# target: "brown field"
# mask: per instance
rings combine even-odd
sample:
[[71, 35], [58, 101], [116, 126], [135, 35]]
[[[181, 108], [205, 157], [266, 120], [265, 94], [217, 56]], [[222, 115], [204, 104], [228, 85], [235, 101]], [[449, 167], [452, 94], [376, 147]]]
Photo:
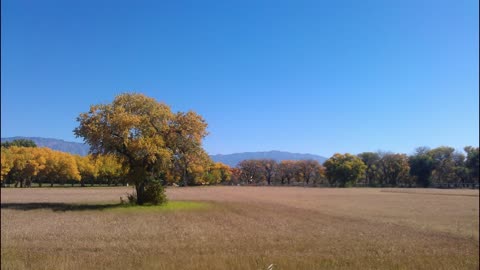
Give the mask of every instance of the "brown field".
[[99, 207], [104, 203], [119, 203], [119, 198], [132, 188], [63, 188], [1, 189], [1, 269], [266, 269], [273, 263], [272, 269], [479, 269], [479, 190], [397, 189], [379, 189], [355, 188], [343, 189], [276, 187], [216, 187], [170, 188], [167, 192], [170, 200], [205, 201], [205, 207], [164, 211], [127, 209], [119, 212], [117, 208]]

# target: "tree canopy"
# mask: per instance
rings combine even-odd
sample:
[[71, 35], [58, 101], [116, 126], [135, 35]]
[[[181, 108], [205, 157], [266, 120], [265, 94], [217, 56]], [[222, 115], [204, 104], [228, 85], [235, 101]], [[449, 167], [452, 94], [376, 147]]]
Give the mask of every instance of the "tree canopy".
[[81, 114], [77, 119], [80, 125], [73, 131], [77, 137], [82, 137], [86, 143], [90, 145], [92, 155], [103, 155], [110, 154], [118, 157], [128, 170], [128, 179], [136, 188], [136, 200], [138, 204], [151, 203], [146, 199], [152, 197], [145, 191], [152, 190], [151, 186], [160, 187], [159, 182], [166, 180], [170, 168], [175, 167], [180, 171], [185, 184], [187, 184], [187, 176], [199, 173], [200, 166], [206, 163], [201, 159], [209, 159], [201, 146], [201, 141], [207, 134], [206, 130], [207, 124], [199, 115], [193, 112], [174, 114], [168, 106], [142, 94], [130, 93], [117, 95], [111, 104], [92, 105], [89, 111]]
[[355, 184], [358, 179], [363, 176], [366, 166], [361, 159], [356, 156], [346, 153], [347, 154], [342, 154], [336, 153], [324, 163], [326, 170], [326, 175], [331, 183], [337, 183], [341, 187], [351, 184]]

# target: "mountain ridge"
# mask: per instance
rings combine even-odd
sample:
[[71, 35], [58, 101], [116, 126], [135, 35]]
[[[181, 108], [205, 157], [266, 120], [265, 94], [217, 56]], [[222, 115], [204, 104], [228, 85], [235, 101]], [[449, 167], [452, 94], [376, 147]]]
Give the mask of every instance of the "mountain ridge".
[[322, 164], [327, 158], [322, 156], [313, 154], [305, 153], [294, 153], [285, 151], [275, 150], [269, 151], [247, 152], [228, 154], [223, 154], [209, 155], [215, 162], [221, 162], [230, 166], [234, 167], [243, 160], [250, 159], [272, 159], [278, 162], [284, 160], [315, 160]]

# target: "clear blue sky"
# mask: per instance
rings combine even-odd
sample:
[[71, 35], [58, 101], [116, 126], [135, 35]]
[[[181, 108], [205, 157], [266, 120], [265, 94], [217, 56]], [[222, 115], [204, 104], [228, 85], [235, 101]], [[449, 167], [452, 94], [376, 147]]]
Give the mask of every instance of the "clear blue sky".
[[203, 145], [210, 154], [270, 150], [281, 150], [329, 156], [336, 152], [358, 153], [364, 151], [388, 150], [398, 152], [411, 153], [415, 147], [447, 145], [460, 148], [466, 145], [479, 145], [479, 54], [478, 1], [453, 0], [449, 1], [396, 0], [390, 1], [253, 0], [183, 1], [50, 1], [2, 0], [1, 67], [1, 136], [42, 136], [77, 141], [72, 132], [77, 124], [75, 118], [92, 104], [110, 102], [116, 94], [128, 91], [140, 92], [167, 103], [176, 111], [195, 110], [207, 119], [210, 134]]

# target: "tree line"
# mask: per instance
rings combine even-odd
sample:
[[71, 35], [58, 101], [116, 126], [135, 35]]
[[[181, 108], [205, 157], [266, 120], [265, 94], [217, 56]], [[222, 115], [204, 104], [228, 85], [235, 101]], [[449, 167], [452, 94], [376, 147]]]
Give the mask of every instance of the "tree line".
[[[465, 154], [450, 147], [443, 146], [432, 149], [420, 147], [411, 155], [382, 152], [365, 152], [357, 155], [345, 154], [335, 154], [322, 164], [314, 160], [286, 160], [279, 162], [271, 159], [245, 160], [233, 168], [219, 162], [215, 163], [211, 161], [189, 167], [187, 182], [183, 181], [181, 172], [174, 165], [167, 170], [162, 180], [164, 185], [213, 185], [217, 184], [236, 185], [289, 185], [342, 187], [358, 185], [376, 187], [430, 187], [434, 186], [453, 187], [475, 186], [479, 184], [479, 147], [464, 147]], [[61, 185], [78, 183], [82, 186], [91, 185], [127, 185], [129, 170], [115, 155], [80, 156], [53, 150], [45, 147], [37, 148], [34, 142], [27, 140], [19, 140], [2, 144], [1, 183], [21, 187], [30, 187], [34, 182], [39, 186], [46, 184], [52, 186], [56, 184]]]
[[[191, 162], [187, 169], [187, 182], [182, 178], [183, 174], [178, 166], [171, 165], [162, 178], [162, 185], [213, 185], [217, 184], [254, 185], [289, 185], [342, 187], [351, 186], [392, 187], [463, 187], [479, 185], [479, 147], [464, 147], [465, 154], [450, 147], [444, 146], [432, 149], [420, 147], [411, 155], [382, 152], [364, 152], [357, 155], [347, 154], [335, 154], [322, 164], [314, 160], [288, 160], [277, 162], [271, 159], [245, 160], [233, 168], [219, 162], [215, 163], [206, 156], [203, 162]], [[34, 142], [29, 140], [17, 140], [1, 144], [1, 183], [21, 187], [30, 187], [34, 182], [40, 187], [45, 184], [52, 186], [78, 183], [82, 186], [91, 185], [127, 185], [129, 170], [116, 156], [112, 154], [80, 156], [45, 148], [37, 148]]]
[[[40, 187], [45, 184], [52, 186], [57, 185], [80, 184], [81, 186], [106, 185], [126, 185], [128, 182], [128, 167], [124, 166], [120, 160], [113, 154], [80, 156], [54, 150], [44, 147], [37, 147], [33, 141], [25, 140], [20, 140], [1, 144], [1, 183], [17, 187], [31, 187], [34, 182]], [[188, 172], [191, 180], [186, 182], [192, 185], [196, 185], [215, 184], [229, 181], [230, 177], [230, 169], [226, 164], [209, 162], [200, 165], [198, 164]], [[180, 184], [181, 180], [177, 168], [172, 167], [165, 175], [163, 184]]]
[[259, 160], [245, 160], [239, 163], [237, 167], [232, 169], [231, 183], [238, 184], [279, 185], [327, 186], [340, 187], [352, 186], [391, 187], [456, 187], [479, 186], [479, 148], [468, 146], [464, 148], [465, 154], [450, 147], [444, 146], [432, 149], [425, 147], [418, 147], [413, 155], [385, 152], [364, 152], [357, 155], [336, 153], [322, 164], [314, 160], [285, 161], [277, 162], [269, 159]]

